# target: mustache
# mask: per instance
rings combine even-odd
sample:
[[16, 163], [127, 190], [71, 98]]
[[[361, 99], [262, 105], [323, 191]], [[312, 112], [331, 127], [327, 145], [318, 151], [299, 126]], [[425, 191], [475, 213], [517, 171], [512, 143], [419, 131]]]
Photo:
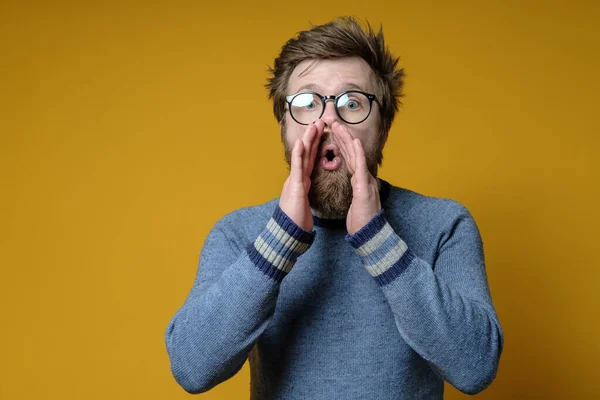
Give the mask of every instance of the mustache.
[[329, 144], [335, 144], [334, 140], [333, 139], [333, 133], [329, 131], [325, 131], [322, 135], [320, 139], [320, 142], [318, 147], [319, 151], [322, 150], [323, 146], [325, 146]]

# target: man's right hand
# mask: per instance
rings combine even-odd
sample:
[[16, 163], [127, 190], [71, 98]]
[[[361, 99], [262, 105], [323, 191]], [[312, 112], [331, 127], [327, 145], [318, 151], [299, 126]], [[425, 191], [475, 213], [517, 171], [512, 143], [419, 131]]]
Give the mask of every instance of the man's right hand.
[[291, 161], [290, 174], [284, 185], [280, 199], [279, 206], [286, 215], [300, 227], [307, 231], [312, 231], [313, 227], [313, 217], [309, 206], [308, 195], [311, 183], [310, 177], [312, 173], [317, 152], [324, 129], [325, 125], [322, 120], [319, 120], [308, 125], [303, 135], [302, 139], [297, 139], [293, 146], [291, 157]]

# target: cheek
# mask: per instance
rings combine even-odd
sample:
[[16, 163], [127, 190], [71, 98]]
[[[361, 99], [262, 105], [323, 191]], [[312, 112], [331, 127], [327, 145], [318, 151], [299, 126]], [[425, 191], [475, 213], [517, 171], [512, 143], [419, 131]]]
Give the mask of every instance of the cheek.
[[368, 125], [364, 126], [356, 127], [350, 131], [354, 138], [360, 138], [361, 142], [365, 148], [372, 148], [377, 145], [378, 136], [377, 123], [372, 125]]
[[297, 139], [301, 139], [305, 128], [304, 126], [298, 124], [290, 118], [288, 113], [286, 117], [286, 128], [284, 134], [285, 141], [290, 150]]

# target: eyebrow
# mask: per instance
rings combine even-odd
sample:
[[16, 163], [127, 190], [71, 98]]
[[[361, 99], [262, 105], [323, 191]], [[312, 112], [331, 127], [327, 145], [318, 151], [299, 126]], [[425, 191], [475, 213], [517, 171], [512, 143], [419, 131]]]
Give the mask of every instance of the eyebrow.
[[[340, 86], [343, 88], [340, 93], [341, 93], [348, 90], [355, 90], [366, 91], [360, 86], [356, 84], [349, 82], [345, 82]], [[307, 84], [302, 86], [298, 89], [296, 93], [298, 93], [304, 91], [312, 91], [319, 92], [321, 95], [320, 91], [320, 87], [318, 85], [314, 84]]]

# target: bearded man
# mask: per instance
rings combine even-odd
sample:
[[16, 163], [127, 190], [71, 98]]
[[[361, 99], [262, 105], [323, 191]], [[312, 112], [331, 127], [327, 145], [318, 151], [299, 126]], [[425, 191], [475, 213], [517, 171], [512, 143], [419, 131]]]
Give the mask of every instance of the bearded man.
[[300, 33], [284, 45], [267, 84], [280, 128], [290, 172], [279, 198], [259, 206], [240, 209], [222, 218], [210, 232], [203, 247], [196, 281], [185, 303], [169, 323], [165, 337], [173, 374], [181, 386], [190, 393], [204, 392], [234, 375], [249, 359], [252, 399], [442, 399], [445, 380], [465, 393], [474, 394], [486, 388], [496, 375], [504, 337], [488, 290], [481, 239], [475, 221], [464, 207], [453, 201], [428, 197], [391, 185], [377, 177], [385, 143], [401, 97], [404, 73], [385, 45], [382, 30], [377, 34], [350, 18], [342, 18]]

